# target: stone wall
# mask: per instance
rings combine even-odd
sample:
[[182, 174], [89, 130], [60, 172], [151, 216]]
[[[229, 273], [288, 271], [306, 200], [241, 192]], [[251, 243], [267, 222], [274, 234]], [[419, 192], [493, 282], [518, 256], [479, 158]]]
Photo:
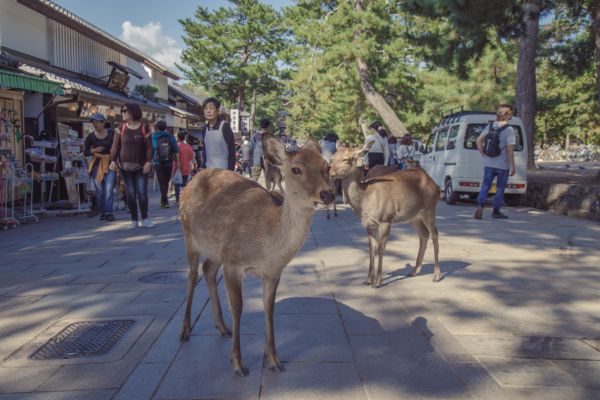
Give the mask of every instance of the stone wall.
[[600, 221], [600, 184], [571, 184], [529, 181], [527, 192], [522, 201], [523, 205], [529, 206], [559, 214]]

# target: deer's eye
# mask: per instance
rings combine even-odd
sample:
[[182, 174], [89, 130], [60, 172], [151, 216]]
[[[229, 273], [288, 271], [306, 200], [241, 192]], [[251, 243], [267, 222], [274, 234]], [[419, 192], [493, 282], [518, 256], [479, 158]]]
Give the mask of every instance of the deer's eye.
[[298, 175], [302, 174], [302, 172], [299, 168], [295, 167], [293, 168], [292, 169], [292, 173], [296, 175]]

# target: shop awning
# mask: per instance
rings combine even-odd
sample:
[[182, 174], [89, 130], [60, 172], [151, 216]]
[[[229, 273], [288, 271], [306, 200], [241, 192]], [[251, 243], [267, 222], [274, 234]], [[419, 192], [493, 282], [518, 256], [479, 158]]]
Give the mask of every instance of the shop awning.
[[42, 93], [46, 93], [56, 95], [63, 95], [64, 91], [61, 84], [47, 80], [47, 79], [35, 77], [24, 74], [17, 73], [9, 71], [0, 70], [0, 87], [12, 88]]
[[160, 103], [148, 100], [139, 100], [128, 96], [122, 93], [116, 92], [98, 84], [87, 81], [82, 78], [69, 75], [66, 73], [52, 70], [48, 67], [38, 67], [23, 63], [19, 67], [20, 70], [31, 74], [42, 75], [47, 79], [58, 84], [69, 94], [79, 94], [96, 100], [118, 105], [128, 102], [133, 102], [137, 103], [145, 110], [161, 113], [165, 113], [169, 111], [167, 107], [160, 104]]

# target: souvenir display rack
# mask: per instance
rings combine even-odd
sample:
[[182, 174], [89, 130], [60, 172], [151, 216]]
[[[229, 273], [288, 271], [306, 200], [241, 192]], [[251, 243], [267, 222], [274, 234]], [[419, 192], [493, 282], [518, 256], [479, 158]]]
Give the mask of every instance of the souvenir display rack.
[[86, 187], [89, 181], [89, 177], [86, 159], [83, 152], [86, 139], [78, 137], [78, 132], [72, 129], [67, 125], [59, 123], [58, 129], [60, 141], [60, 158], [62, 162], [61, 174], [65, 181], [68, 199], [71, 204], [77, 204], [77, 210], [68, 210], [68, 213], [85, 213], [89, 212], [89, 207], [82, 207], [81, 191], [85, 193]]

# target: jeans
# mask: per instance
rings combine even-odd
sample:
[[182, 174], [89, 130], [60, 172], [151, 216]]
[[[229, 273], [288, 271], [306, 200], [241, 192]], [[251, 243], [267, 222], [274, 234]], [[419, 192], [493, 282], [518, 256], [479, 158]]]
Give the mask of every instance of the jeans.
[[172, 174], [173, 164], [169, 163], [170, 164], [159, 164], [155, 165], [155, 169], [161, 195], [161, 205], [165, 205], [168, 204], [168, 191], [169, 183]]
[[479, 207], [483, 208], [487, 199], [489, 191], [492, 185], [494, 178], [496, 178], [497, 186], [495, 196], [493, 202], [493, 206], [494, 210], [499, 210], [503, 203], [504, 192], [508, 181], [509, 174], [509, 170], [505, 170], [491, 167], [485, 167], [482, 187], [477, 199]]
[[109, 170], [105, 175], [101, 183], [98, 183], [95, 178], [97, 174], [98, 166], [99, 162], [96, 162], [91, 175], [96, 194], [96, 200], [99, 211], [103, 214], [111, 214], [113, 211], [113, 194], [116, 176], [116, 172]]
[[132, 172], [128, 172], [122, 169], [121, 170], [121, 176], [125, 185], [126, 191], [126, 197], [129, 210], [131, 214], [131, 218], [134, 222], [138, 220], [138, 202], [142, 219], [148, 219], [148, 213], [147, 174], [144, 174], [142, 170]]
[[176, 202], [179, 203], [180, 198], [180, 194], [181, 188], [186, 186], [189, 178], [189, 175], [182, 175], [182, 183], [181, 185], [177, 184], [174, 185], [175, 191]]

